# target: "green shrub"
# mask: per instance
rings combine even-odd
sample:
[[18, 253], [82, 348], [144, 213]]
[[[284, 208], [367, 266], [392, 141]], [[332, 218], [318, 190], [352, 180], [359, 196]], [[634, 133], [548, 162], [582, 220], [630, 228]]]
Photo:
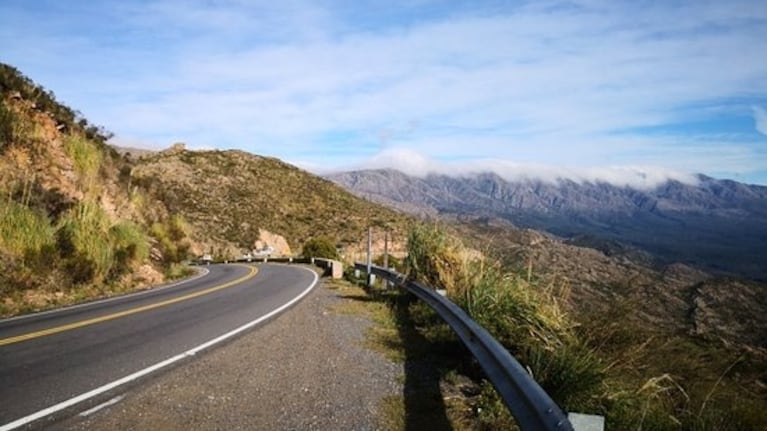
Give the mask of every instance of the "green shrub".
[[570, 409], [588, 405], [592, 398], [600, 396], [604, 375], [604, 366], [598, 358], [575, 334], [575, 323], [563, 312], [550, 292], [540, 289], [514, 274], [504, 272], [499, 263], [488, 260], [479, 254], [466, 249], [460, 241], [450, 236], [436, 226], [419, 226], [411, 231], [408, 243], [408, 266], [410, 276], [447, 291], [448, 296], [510, 351], [523, 365], [527, 366], [536, 380], [560, 406]]
[[[405, 268], [403, 260], [389, 254], [387, 263], [388, 267], [393, 268], [399, 272], [403, 272]], [[379, 266], [384, 266], [384, 255], [377, 255], [372, 261], [373, 264]]]
[[110, 221], [107, 215], [101, 207], [92, 202], [80, 202], [62, 218], [57, 233], [57, 245], [61, 254], [65, 259], [65, 267], [71, 271], [76, 284], [103, 281], [111, 269], [114, 262], [114, 251], [109, 237]]
[[465, 249], [457, 239], [447, 234], [437, 225], [419, 225], [412, 228], [408, 236], [406, 265], [409, 276], [436, 288], [447, 290], [451, 295], [456, 296], [466, 287], [468, 280]]
[[26, 206], [11, 201], [0, 203], [0, 248], [3, 252], [22, 259], [26, 258], [37, 257], [43, 252], [52, 248], [54, 244], [54, 231], [46, 217]]
[[0, 99], [0, 153], [14, 141], [16, 136], [15, 130], [16, 117], [6, 104], [4, 100]]
[[101, 150], [98, 146], [83, 136], [73, 135], [68, 135], [64, 141], [64, 147], [68, 155], [74, 161], [75, 170], [81, 178], [87, 192], [94, 186], [102, 162], [103, 156]]
[[322, 237], [312, 238], [305, 242], [303, 246], [302, 253], [303, 257], [311, 257], [331, 259], [337, 259], [339, 258], [337, 250], [334, 244], [330, 239]]
[[194, 269], [186, 265], [183, 265], [179, 263], [172, 263], [165, 268], [164, 275], [167, 280], [173, 280], [188, 277], [193, 275], [197, 272]]
[[167, 266], [174, 263], [178, 263], [188, 258], [189, 250], [191, 246], [188, 236], [189, 226], [181, 215], [174, 215], [162, 222], [154, 223], [150, 231], [151, 236], [156, 240], [159, 245], [162, 256], [163, 263]]
[[149, 255], [149, 248], [147, 238], [135, 224], [128, 222], [120, 222], [109, 229], [109, 238], [113, 248], [115, 262], [112, 271], [112, 276], [117, 277], [129, 271], [133, 263], [145, 261]]

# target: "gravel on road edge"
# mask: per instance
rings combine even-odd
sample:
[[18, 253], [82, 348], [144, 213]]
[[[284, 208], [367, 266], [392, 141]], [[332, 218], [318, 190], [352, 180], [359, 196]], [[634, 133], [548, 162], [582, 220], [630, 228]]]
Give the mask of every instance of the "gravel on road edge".
[[377, 430], [382, 428], [378, 409], [384, 397], [402, 394], [402, 366], [363, 346], [366, 329], [372, 324], [368, 318], [333, 312], [332, 308], [346, 301], [337, 290], [330, 288], [328, 279], [322, 279], [321, 283], [305, 298], [295, 306], [271, 321], [224, 345], [170, 370], [166, 371], [127, 391], [120, 402], [84, 418], [76, 416], [58, 423], [54, 428], [65, 430], [142, 430], [151, 429], [174, 430], [241, 430], [264, 429], [295, 430]]

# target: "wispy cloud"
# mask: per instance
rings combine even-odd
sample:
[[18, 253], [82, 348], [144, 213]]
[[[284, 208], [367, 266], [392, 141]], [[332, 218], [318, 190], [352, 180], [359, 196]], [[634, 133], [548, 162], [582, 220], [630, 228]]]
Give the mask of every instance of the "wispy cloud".
[[[405, 4], [375, 1], [345, 3], [220, 1], [216, 2], [162, 0], [106, 6], [89, 5], [73, 12], [52, 2], [49, 8], [27, 6], [25, 2], [9, 2], [0, 7], [0, 39], [19, 41], [5, 48], [1, 58], [16, 65], [122, 138], [164, 147], [179, 139], [198, 146], [234, 147], [318, 166], [351, 166], [395, 148], [416, 150], [430, 161], [466, 163], [479, 159], [511, 160], [518, 164], [574, 167], [656, 165], [669, 169], [729, 175], [754, 173], [767, 166], [762, 137], [753, 130], [753, 122], [767, 97], [767, 7], [758, 1], [656, 3], [582, 1], [566, 2], [550, 1], [503, 5], [430, 1]], [[745, 126], [711, 128], [722, 119]], [[46, 18], [47, 26], [31, 25]]]
[[763, 135], [767, 135], [767, 111], [763, 108], [757, 106], [753, 106], [752, 109], [754, 117], [755, 125], [756, 130]]

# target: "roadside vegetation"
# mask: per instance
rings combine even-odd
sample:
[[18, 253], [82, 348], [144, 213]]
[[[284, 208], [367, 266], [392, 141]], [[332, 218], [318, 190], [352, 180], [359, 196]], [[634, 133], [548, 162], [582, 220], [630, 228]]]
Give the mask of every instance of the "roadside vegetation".
[[332, 241], [325, 237], [316, 237], [310, 239], [304, 243], [302, 251], [302, 256], [307, 257], [313, 257], [331, 259], [339, 259], [339, 256], [336, 247]]
[[[506, 347], [564, 410], [606, 416], [607, 430], [762, 430], [767, 426], [766, 399], [743, 382], [764, 379], [764, 358], [758, 354], [683, 336], [662, 337], [651, 328], [644, 327], [624, 318], [630, 310], [616, 306], [608, 314], [570, 315], [562, 305], [569, 300], [569, 290], [541, 284], [526, 271], [508, 271], [501, 263], [469, 249], [439, 226], [422, 224], [411, 231], [408, 243], [408, 257], [405, 263], [409, 276], [446, 291], [448, 296]], [[451, 331], [428, 307], [399, 291], [376, 288], [370, 291], [367, 297], [387, 305], [390, 321], [379, 317], [379, 328], [370, 332], [371, 343], [394, 359], [406, 361], [406, 380], [423, 380], [424, 370], [417, 365], [427, 363], [435, 373], [424, 382], [410, 384], [403, 396], [385, 401], [382, 407], [386, 423], [393, 429], [410, 429], [431, 424], [430, 428], [475, 430], [514, 429], [514, 423], [498, 395]], [[428, 418], [423, 424], [418, 418], [423, 415]]]
[[[184, 276], [189, 270], [178, 268], [178, 263], [187, 258], [189, 246], [189, 231], [182, 217], [160, 215], [145, 205], [132, 205], [146, 201], [140, 190], [118, 179], [117, 171], [128, 170], [127, 162], [105, 143], [111, 134], [90, 124], [78, 113], [56, 102], [54, 94], [38, 87], [12, 67], [0, 63], [0, 317], [43, 309], [122, 292], [157, 279], [158, 270], [170, 276]], [[104, 201], [111, 201], [111, 212], [105, 207]], [[115, 209], [119, 204], [124, 208], [119, 214]]]

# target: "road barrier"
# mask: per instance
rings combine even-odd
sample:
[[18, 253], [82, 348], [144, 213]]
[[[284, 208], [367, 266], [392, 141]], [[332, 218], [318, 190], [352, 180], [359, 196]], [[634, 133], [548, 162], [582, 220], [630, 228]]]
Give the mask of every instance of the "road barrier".
[[266, 256], [261, 257], [241, 258], [232, 261], [232, 262], [249, 263], [266, 263], [270, 262], [275, 263], [287, 263], [310, 264], [315, 265], [325, 270], [324, 275], [334, 278], [341, 278], [343, 275], [343, 263], [337, 260], [322, 258], [288, 257], [282, 257], [274, 258]]
[[[375, 275], [407, 290], [426, 303], [449, 325], [477, 360], [523, 431], [573, 431], [573, 427], [566, 415], [514, 357], [482, 327], [467, 315], [465, 311], [430, 287], [415, 281], [409, 280], [403, 275], [391, 270], [376, 266], [370, 266], [370, 275]], [[369, 265], [362, 263], [355, 263], [355, 270], [367, 271]]]

